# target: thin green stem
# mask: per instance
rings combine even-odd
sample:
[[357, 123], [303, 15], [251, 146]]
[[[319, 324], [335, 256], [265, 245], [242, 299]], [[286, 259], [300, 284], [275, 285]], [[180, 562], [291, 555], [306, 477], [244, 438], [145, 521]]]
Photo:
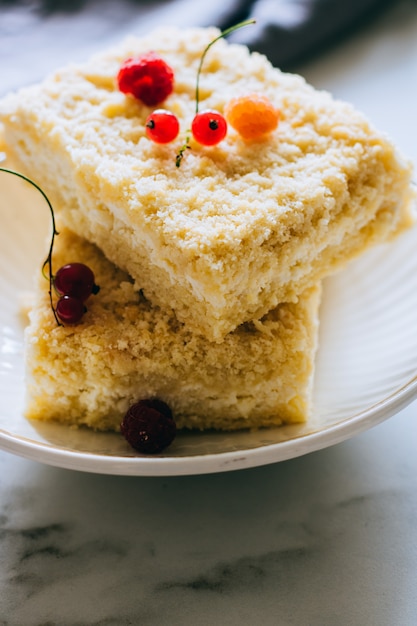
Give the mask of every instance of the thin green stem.
[[[197, 74], [195, 94], [195, 114], [198, 114], [199, 110], [200, 88], [199, 89], [202, 67], [207, 53], [214, 43], [236, 30], [255, 23], [256, 19], [250, 19], [238, 23], [224, 30], [214, 39], [207, 45], [202, 54], [199, 64]], [[190, 143], [190, 139], [191, 135], [190, 131], [187, 131], [185, 142], [176, 155], [176, 167], [180, 167], [186, 150], [191, 148]]]
[[[8, 168], [0, 167], [0, 171], [11, 174], [27, 182], [40, 192], [49, 207], [52, 223], [52, 232], [51, 241], [47, 257], [42, 266], [42, 274], [49, 282], [49, 295], [51, 307], [56, 321], [59, 326], [61, 326], [54, 307], [53, 305], [52, 292], [53, 279], [52, 256], [55, 236], [59, 234], [56, 228], [56, 224], [54, 212], [51, 202], [40, 186], [31, 179], [19, 172]], [[48, 266], [48, 276], [45, 275], [45, 266]]]
[[199, 64], [197, 75], [195, 95], [196, 104], [196, 108], [195, 112], [198, 113], [199, 109], [199, 88], [200, 76], [205, 58], [210, 48], [220, 39], [239, 29], [255, 23], [257, 21], [254, 19], [250, 19], [238, 23], [224, 30], [214, 39], [209, 43], [203, 52]]

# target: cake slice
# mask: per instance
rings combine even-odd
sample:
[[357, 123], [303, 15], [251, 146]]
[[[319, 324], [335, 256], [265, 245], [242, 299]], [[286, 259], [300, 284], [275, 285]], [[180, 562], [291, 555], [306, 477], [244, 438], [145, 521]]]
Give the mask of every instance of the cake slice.
[[[259, 140], [246, 141], [231, 126], [225, 139], [215, 147], [202, 146], [191, 137], [189, 150], [185, 150], [180, 167], [175, 164], [195, 112], [196, 74], [204, 49], [219, 33], [215, 28], [176, 30], [166, 27], [141, 38], [131, 38], [83, 64], [66, 67], [41, 83], [9, 96], [0, 103], [0, 114], [8, 151], [13, 154], [19, 168], [42, 185], [55, 204], [67, 207], [59, 217], [68, 227], [98, 245], [109, 259], [128, 272], [149, 300], [165, 309], [173, 308], [179, 320], [211, 341], [220, 341], [243, 322], [259, 319], [283, 300], [297, 302], [298, 295], [371, 245], [395, 236], [412, 222], [411, 168], [389, 140], [352, 107], [310, 87], [301, 77], [279, 72], [263, 56], [221, 39], [207, 51], [200, 78], [200, 110], [215, 109], [222, 113], [233, 98], [255, 93], [265, 95], [282, 116], [277, 129]], [[119, 91], [115, 78], [123, 61], [155, 50], [175, 72], [174, 89], [162, 105], [177, 116], [181, 130], [179, 137], [167, 145], [156, 144], [145, 135], [145, 122], [153, 107]]]
[[49, 282], [39, 274], [37, 291], [26, 334], [27, 390], [27, 418], [53, 420], [73, 425], [85, 425], [100, 430], [117, 430], [128, 407], [139, 400], [157, 398], [167, 403], [173, 412], [178, 428], [201, 429], [232, 429], [278, 425], [284, 423], [305, 421], [311, 410], [311, 395], [317, 337], [320, 287], [316, 286], [300, 297], [298, 303], [280, 305], [258, 322], [245, 324], [229, 334], [222, 343], [213, 343], [192, 332], [170, 312], [151, 305], [140, 293], [136, 292], [131, 278], [105, 258], [97, 247], [64, 228], [55, 243], [54, 271], [66, 263], [81, 262], [87, 264], [94, 272], [101, 291], [87, 300], [88, 310], [78, 325], [58, 326], [51, 309], [48, 292]]

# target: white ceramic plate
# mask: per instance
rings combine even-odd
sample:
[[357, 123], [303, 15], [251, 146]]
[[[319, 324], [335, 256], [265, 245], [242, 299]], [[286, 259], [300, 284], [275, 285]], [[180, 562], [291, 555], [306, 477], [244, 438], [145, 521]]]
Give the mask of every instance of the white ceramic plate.
[[293, 458], [337, 443], [371, 427], [394, 414], [417, 396], [417, 228], [413, 229], [395, 243], [376, 248], [333, 278], [326, 281], [321, 316], [321, 332], [315, 386], [315, 412], [308, 424], [253, 432], [180, 434], [163, 455], [147, 457], [136, 454], [119, 435], [89, 432], [86, 428], [74, 430], [61, 425], [27, 421], [23, 416], [24, 395], [23, 342], [24, 318], [19, 311], [29, 296], [34, 271], [44, 257], [45, 237], [49, 237], [50, 226], [48, 210], [37, 192], [21, 181], [0, 172], [0, 214], [1, 218], [0, 249], [0, 447], [10, 452], [51, 465], [96, 473], [153, 476], [210, 473], [253, 467]]

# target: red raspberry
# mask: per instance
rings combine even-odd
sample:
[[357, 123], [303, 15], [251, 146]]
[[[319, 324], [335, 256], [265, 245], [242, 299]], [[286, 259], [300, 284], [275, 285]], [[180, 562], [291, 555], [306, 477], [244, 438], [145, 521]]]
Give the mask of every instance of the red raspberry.
[[160, 56], [153, 52], [150, 52], [138, 58], [131, 57], [125, 60], [121, 66], [117, 76], [117, 80], [119, 88], [123, 93], [130, 94], [143, 102], [146, 106], [154, 106], [160, 103], [168, 97], [173, 92], [174, 78], [174, 73], [172, 69]]

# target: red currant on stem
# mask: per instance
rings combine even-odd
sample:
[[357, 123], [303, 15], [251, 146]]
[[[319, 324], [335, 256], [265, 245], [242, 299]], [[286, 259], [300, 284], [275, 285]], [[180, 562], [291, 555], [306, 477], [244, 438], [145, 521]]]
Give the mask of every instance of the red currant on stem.
[[147, 136], [156, 143], [163, 144], [173, 141], [177, 136], [179, 132], [179, 123], [177, 117], [169, 111], [162, 109], [157, 109], [150, 114], [146, 120], [145, 127]]
[[83, 303], [92, 294], [98, 293], [99, 288], [95, 283], [94, 273], [89, 267], [82, 263], [70, 263], [63, 266], [59, 269], [54, 277], [54, 285], [55, 289], [60, 296], [68, 296], [79, 299]]
[[[227, 130], [227, 123], [223, 115], [217, 111], [208, 110], [199, 112], [199, 99], [200, 76], [205, 58], [210, 48], [220, 39], [241, 28], [255, 23], [256, 19], [249, 19], [241, 22], [224, 30], [206, 46], [200, 60], [197, 73], [195, 96], [196, 105], [194, 118], [191, 127], [191, 131], [196, 141], [204, 145], [210, 146], [215, 145], [221, 141], [226, 136]], [[185, 143], [179, 151], [176, 157], [176, 166], [180, 167], [185, 150], [190, 147], [189, 142], [190, 137], [187, 135]]]
[[[54, 277], [52, 265], [52, 257], [55, 238], [59, 233], [56, 228], [55, 214], [50, 200], [40, 186], [31, 179], [19, 172], [6, 168], [0, 167], [0, 171], [19, 177], [34, 187], [43, 197], [49, 207], [52, 223], [52, 233], [50, 245], [47, 257], [42, 266], [42, 273], [49, 282], [49, 296], [51, 308], [58, 326], [62, 326], [61, 322], [73, 324], [78, 323], [85, 311], [84, 301], [93, 293], [98, 293], [99, 287], [94, 283], [94, 275], [89, 267], [81, 263], [73, 263], [62, 267]], [[55, 309], [53, 302], [52, 290], [53, 285], [61, 296]], [[46, 275], [45, 267], [49, 268]]]
[[53, 280], [52, 265], [52, 255], [55, 236], [59, 234], [56, 228], [55, 215], [50, 200], [40, 186], [29, 178], [19, 172], [6, 168], [0, 167], [0, 171], [8, 173], [18, 177], [24, 180], [37, 189], [41, 194], [45, 200], [49, 208], [52, 221], [52, 235], [48, 255], [42, 266], [42, 271], [44, 274], [45, 267], [48, 266], [49, 292], [50, 302], [52, 310], [58, 325], [61, 325], [53, 305], [52, 294], [52, 284]]
[[212, 110], [206, 110], [196, 114], [192, 122], [191, 130], [196, 141], [203, 145], [212, 146], [217, 144], [224, 139], [227, 133], [227, 124], [225, 118], [219, 112]]
[[81, 319], [86, 311], [86, 308], [82, 300], [71, 296], [63, 295], [58, 300], [55, 311], [57, 316], [62, 323], [67, 324], [77, 324]]

